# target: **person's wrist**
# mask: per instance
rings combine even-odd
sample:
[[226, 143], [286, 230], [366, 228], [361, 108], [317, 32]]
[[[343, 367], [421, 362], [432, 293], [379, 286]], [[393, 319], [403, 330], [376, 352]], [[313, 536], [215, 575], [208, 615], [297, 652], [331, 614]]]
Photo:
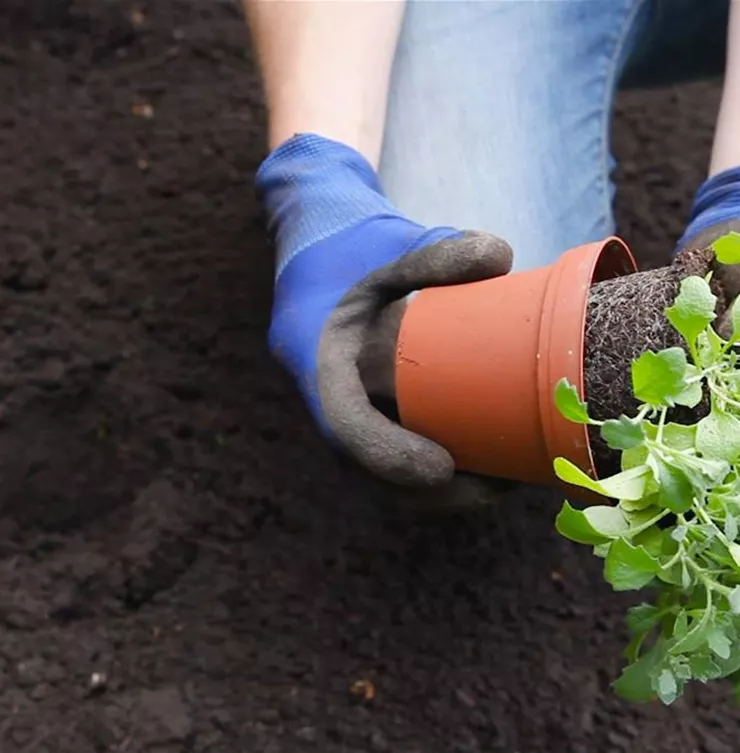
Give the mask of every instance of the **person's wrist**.
[[279, 146], [272, 150], [258, 168], [255, 178], [256, 187], [260, 197], [268, 198], [269, 194], [289, 184], [299, 188], [302, 182], [317, 181], [329, 177], [333, 180], [344, 180], [361, 181], [368, 189], [382, 194], [382, 190], [376, 173], [372, 166], [360, 152], [344, 143], [327, 138], [317, 133], [308, 132], [295, 134], [281, 142]]
[[[297, 135], [312, 134], [343, 144], [356, 150], [366, 158], [373, 169], [377, 172], [382, 138], [362, 126], [367, 122], [367, 116], [360, 116], [346, 122], [331, 122], [322, 114], [307, 113], [303, 116], [296, 116], [292, 102], [291, 107], [286, 115], [273, 111], [270, 115], [267, 144], [269, 151], [274, 151]], [[344, 110], [340, 111], [344, 116]]]
[[707, 179], [700, 187], [696, 193], [692, 207], [688, 224], [682, 236], [677, 243], [677, 248], [685, 248], [712, 228], [736, 219], [740, 218], [740, 166], [723, 171]]

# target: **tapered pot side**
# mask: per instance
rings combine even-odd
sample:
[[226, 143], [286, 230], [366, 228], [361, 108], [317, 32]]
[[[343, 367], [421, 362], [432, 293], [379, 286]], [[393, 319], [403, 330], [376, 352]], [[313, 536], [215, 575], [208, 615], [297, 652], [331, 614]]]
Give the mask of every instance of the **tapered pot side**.
[[469, 284], [424, 289], [412, 299], [401, 323], [396, 354], [396, 397], [401, 423], [407, 428], [442, 445], [452, 454], [459, 470], [499, 478], [546, 485], [558, 483], [553, 471], [553, 458], [564, 456], [596, 478], [587, 427], [565, 420], [553, 401], [557, 381], [566, 377], [586, 399], [584, 362], [586, 317], [590, 285], [637, 271], [636, 263], [626, 244], [616, 236], [570, 249], [550, 266]]

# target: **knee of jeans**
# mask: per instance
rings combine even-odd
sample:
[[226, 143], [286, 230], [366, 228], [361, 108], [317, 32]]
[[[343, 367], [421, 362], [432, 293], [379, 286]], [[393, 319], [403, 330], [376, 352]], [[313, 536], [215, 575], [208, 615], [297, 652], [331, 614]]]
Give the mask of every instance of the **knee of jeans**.
[[547, 182], [537, 179], [537, 170], [532, 165], [531, 176], [527, 178], [528, 171], [508, 171], [490, 164], [483, 174], [467, 173], [458, 175], [452, 170], [445, 171], [442, 165], [430, 165], [428, 171], [421, 171], [418, 164], [414, 170], [397, 163], [385, 167], [382, 177], [389, 198], [412, 220], [427, 225], [448, 225], [463, 230], [476, 230], [490, 233], [506, 240], [514, 251], [513, 271], [523, 271], [553, 263], [564, 251], [581, 244], [600, 240], [614, 233], [614, 221], [611, 209], [611, 183], [604, 187], [604, 179], [595, 164], [592, 177], [575, 190], [571, 181], [564, 180], [560, 190], [551, 190]]
[[552, 264], [564, 253], [570, 249], [586, 243], [602, 240], [615, 232], [612, 215], [604, 216], [594, 211], [589, 213], [580, 213], [565, 217], [546, 217], [528, 222], [507, 223], [506, 239], [511, 244], [514, 251], [513, 271], [518, 272]]

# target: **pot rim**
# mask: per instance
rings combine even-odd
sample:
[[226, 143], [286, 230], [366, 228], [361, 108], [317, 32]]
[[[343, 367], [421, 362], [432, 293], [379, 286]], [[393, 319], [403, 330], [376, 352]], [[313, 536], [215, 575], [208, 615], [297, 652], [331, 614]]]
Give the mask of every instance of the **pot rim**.
[[[638, 272], [638, 266], [631, 251], [625, 241], [614, 234], [598, 242], [576, 247], [562, 255], [553, 267], [543, 302], [538, 357], [538, 387], [543, 436], [551, 461], [563, 456], [578, 466], [594, 480], [598, 477], [591, 446], [588, 426], [567, 420], [560, 414], [554, 399], [555, 386], [564, 377], [575, 386], [581, 399], [587, 402], [585, 350], [589, 291], [594, 283]], [[578, 280], [579, 289], [575, 291], [567, 285], [574, 280]], [[572, 319], [577, 319], [580, 326], [574, 328]], [[547, 353], [550, 357], [539, 357]]]

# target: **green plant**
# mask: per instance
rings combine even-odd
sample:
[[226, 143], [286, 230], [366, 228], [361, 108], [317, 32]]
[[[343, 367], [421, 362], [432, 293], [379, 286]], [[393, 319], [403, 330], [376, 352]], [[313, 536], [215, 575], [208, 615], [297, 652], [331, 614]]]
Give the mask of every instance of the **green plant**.
[[[623, 415], [604, 421], [593, 420], [575, 388], [564, 379], [557, 386], [555, 397], [560, 412], [570, 421], [596, 426], [609, 447], [621, 455], [621, 472], [596, 482], [564, 457], [554, 460], [555, 472], [562, 481], [577, 485], [617, 503], [576, 508], [565, 502], [556, 519], [557, 530], [570, 540], [592, 546], [594, 554], [604, 560], [604, 578], [617, 591], [652, 589], [654, 600], [630, 608], [626, 620], [631, 639], [625, 651], [627, 665], [612, 686], [619, 695], [635, 702], [658, 698], [668, 705], [683, 693], [686, 682], [730, 678], [740, 691], [740, 347], [740, 305], [732, 307], [733, 334], [726, 341], [713, 329], [717, 302], [707, 278], [694, 276], [684, 279], [673, 305], [666, 310], [666, 317], [687, 345], [643, 354], [631, 364], [633, 393], [640, 406], [634, 417]], [[740, 263], [740, 234], [731, 233], [712, 245], [717, 259], [722, 264]], [[670, 410], [677, 406], [696, 408], [708, 394], [710, 411], [692, 426], [670, 422]]]

